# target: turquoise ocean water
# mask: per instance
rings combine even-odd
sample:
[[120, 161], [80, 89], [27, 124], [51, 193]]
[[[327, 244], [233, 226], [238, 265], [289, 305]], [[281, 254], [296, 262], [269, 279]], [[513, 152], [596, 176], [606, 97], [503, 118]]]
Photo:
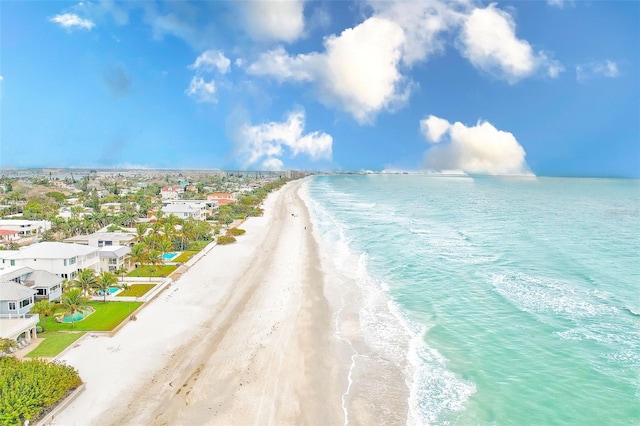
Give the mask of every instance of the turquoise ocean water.
[[[438, 177], [422, 175], [339, 175], [313, 177], [307, 185], [313, 222], [333, 260], [355, 278], [365, 300], [358, 314], [373, 351], [402, 367], [409, 390], [409, 422], [419, 424], [486, 425], [640, 425], [640, 181], [613, 179]], [[366, 295], [383, 292], [385, 301]], [[391, 315], [380, 313], [384, 304]]]

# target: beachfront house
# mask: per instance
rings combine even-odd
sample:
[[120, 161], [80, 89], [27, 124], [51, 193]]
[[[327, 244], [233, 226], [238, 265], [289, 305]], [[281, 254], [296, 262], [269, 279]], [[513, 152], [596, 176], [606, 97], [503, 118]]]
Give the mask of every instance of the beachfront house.
[[0, 267], [0, 282], [9, 281], [17, 283], [34, 290], [36, 300], [45, 300], [54, 301], [59, 299], [62, 294], [62, 286], [63, 278], [44, 270], [35, 270], [31, 268], [22, 266]]
[[132, 247], [135, 243], [136, 236], [134, 233], [117, 231], [118, 232], [97, 232], [90, 234], [71, 237], [64, 240], [65, 242], [91, 246], [93, 247], [124, 246]]
[[0, 281], [0, 338], [15, 340], [19, 342], [21, 346], [36, 338], [36, 327], [39, 320], [39, 314], [28, 314], [35, 302], [35, 290], [12, 281]]
[[99, 249], [100, 267], [100, 271], [106, 271], [114, 273], [122, 268], [123, 269], [128, 270], [130, 266], [130, 262], [129, 262], [131, 250], [130, 246], [104, 246]]
[[87, 269], [99, 270], [99, 248], [75, 244], [57, 242], [42, 242], [24, 248], [20, 250], [4, 250], [0, 251], [0, 265], [7, 266], [26, 266], [36, 270], [43, 270], [70, 280], [74, 279], [80, 270]]

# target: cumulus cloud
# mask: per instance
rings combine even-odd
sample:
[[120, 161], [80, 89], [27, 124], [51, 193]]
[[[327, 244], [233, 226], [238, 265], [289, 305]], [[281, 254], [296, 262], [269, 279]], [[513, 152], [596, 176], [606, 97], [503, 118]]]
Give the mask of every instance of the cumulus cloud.
[[269, 1], [253, 1], [241, 3], [247, 31], [254, 40], [260, 41], [264, 40], [275, 41], [293, 42], [302, 36], [304, 32], [304, 0], [271, 0]]
[[464, 8], [464, 3], [445, 3], [437, 1], [422, 2], [408, 1], [384, 2], [373, 0], [368, 3], [375, 12], [376, 16], [393, 21], [401, 27], [406, 37], [402, 47], [402, 62], [409, 66], [426, 59], [433, 54], [443, 51], [445, 44], [444, 34], [459, 25], [464, 15], [457, 8]]
[[347, 111], [360, 123], [370, 122], [381, 109], [389, 109], [405, 101], [408, 96], [408, 90], [403, 77], [398, 68], [401, 56], [401, 47], [404, 41], [404, 34], [400, 26], [390, 20], [373, 17], [353, 28], [346, 29], [338, 36], [330, 36], [325, 39], [325, 52], [291, 56], [281, 47], [267, 52], [247, 68], [247, 72], [258, 75], [268, 75], [280, 81], [288, 80], [297, 81], [312, 81], [322, 102], [331, 106], [337, 106]]
[[576, 76], [578, 81], [583, 82], [590, 79], [599, 77], [614, 78], [619, 75], [618, 64], [610, 60], [606, 60], [604, 61], [599, 61], [583, 64], [576, 66]]
[[219, 73], [224, 74], [228, 72], [230, 68], [231, 62], [223, 53], [217, 50], [206, 50], [200, 55], [190, 67], [192, 69], [198, 71], [203, 71], [212, 72], [217, 70]]
[[81, 18], [76, 14], [70, 13], [65, 13], [63, 14], [59, 14], [51, 18], [50, 17], [50, 21], [58, 24], [62, 27], [69, 30], [76, 29], [76, 28], [81, 29], [91, 30], [96, 24], [90, 20]]
[[543, 52], [535, 53], [528, 42], [517, 38], [515, 23], [510, 15], [491, 4], [485, 8], [475, 8], [466, 18], [459, 36], [459, 47], [462, 53], [475, 67], [495, 76], [513, 83], [530, 76], [540, 69], [545, 70], [550, 77], [555, 78], [563, 68], [557, 61], [551, 59]]
[[194, 76], [191, 80], [189, 87], [186, 90], [187, 95], [192, 96], [197, 102], [206, 103], [213, 103], [217, 102], [216, 93], [216, 88], [215, 84], [213, 80], [207, 81], [203, 78], [199, 76]]
[[286, 147], [293, 157], [304, 153], [313, 160], [330, 159], [332, 154], [332, 137], [326, 133], [318, 132], [303, 133], [305, 126], [305, 114], [300, 110], [289, 114], [284, 122], [271, 122], [254, 126], [244, 124], [240, 130], [241, 154], [244, 158], [244, 167], [251, 167], [261, 162], [262, 167], [270, 169], [278, 168], [282, 169], [283, 164], [280, 158], [284, 153]]
[[532, 175], [525, 160], [526, 153], [512, 133], [496, 129], [490, 122], [480, 121], [474, 126], [469, 127], [459, 122], [452, 124], [444, 119], [431, 115], [420, 122], [421, 128], [426, 138], [432, 143], [439, 142], [444, 135], [448, 135], [448, 141], [433, 146], [425, 153], [425, 166], [430, 169], [437, 170], [461, 170], [467, 173], [495, 175]]

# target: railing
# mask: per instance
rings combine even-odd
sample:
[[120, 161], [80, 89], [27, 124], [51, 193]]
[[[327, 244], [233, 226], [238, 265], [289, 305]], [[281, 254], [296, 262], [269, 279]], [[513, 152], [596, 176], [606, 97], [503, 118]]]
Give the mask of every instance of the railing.
[[19, 314], [17, 313], [15, 314], [0, 314], [0, 319], [28, 319], [34, 317], [38, 317], [39, 319], [39, 314], [33, 314], [23, 313]]

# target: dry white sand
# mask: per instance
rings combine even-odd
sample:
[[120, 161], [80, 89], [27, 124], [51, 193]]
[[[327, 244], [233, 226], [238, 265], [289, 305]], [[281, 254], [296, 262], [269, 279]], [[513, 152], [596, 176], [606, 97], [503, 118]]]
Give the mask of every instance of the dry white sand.
[[113, 425], [294, 424], [344, 424], [342, 397], [348, 385], [349, 360], [339, 356], [341, 343], [334, 338], [332, 314], [323, 293], [324, 279], [306, 208], [297, 193], [300, 183], [296, 180], [266, 199], [264, 217], [248, 219], [242, 227], [248, 231], [233, 245], [215, 247], [137, 315], [137, 321], [129, 321], [114, 337], [88, 336], [61, 358], [78, 369], [86, 387], [85, 391], [52, 421], [56, 425]]

